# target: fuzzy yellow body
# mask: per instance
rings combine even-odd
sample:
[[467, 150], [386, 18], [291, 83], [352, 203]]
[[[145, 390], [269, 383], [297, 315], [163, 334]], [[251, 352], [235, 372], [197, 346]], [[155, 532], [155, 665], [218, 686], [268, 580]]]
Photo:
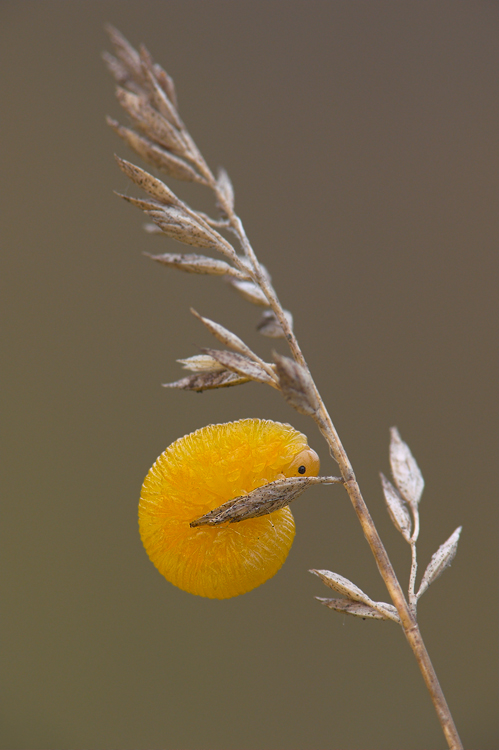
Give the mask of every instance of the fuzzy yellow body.
[[288, 507], [266, 516], [219, 527], [189, 527], [190, 522], [228, 501], [283, 476], [317, 475], [319, 470], [318, 456], [307, 446], [307, 438], [289, 425], [261, 419], [245, 419], [237, 422], [208, 426], [177, 440], [161, 454], [148, 473], [143, 484], [139, 508], [139, 525], [142, 541], [151, 560], [166, 579], [183, 590], [206, 597], [223, 599], [248, 592], [273, 576], [285, 561], [295, 534], [294, 518]]

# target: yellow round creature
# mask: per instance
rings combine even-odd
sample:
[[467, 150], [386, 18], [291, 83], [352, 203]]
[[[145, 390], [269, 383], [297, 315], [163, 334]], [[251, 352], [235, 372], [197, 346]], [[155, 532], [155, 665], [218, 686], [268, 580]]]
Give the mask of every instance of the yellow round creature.
[[294, 518], [288, 506], [269, 515], [222, 526], [207, 526], [189, 527], [191, 522], [226, 502], [280, 478], [298, 476], [317, 476], [319, 472], [319, 457], [307, 444], [307, 438], [289, 425], [261, 419], [244, 419], [236, 422], [207, 426], [177, 440], [160, 455], [144, 479], [139, 507], [139, 525], [142, 541], [150, 559], [166, 579], [183, 590], [202, 596], [222, 599], [245, 593], [265, 582], [279, 570], [288, 555], [295, 533]]

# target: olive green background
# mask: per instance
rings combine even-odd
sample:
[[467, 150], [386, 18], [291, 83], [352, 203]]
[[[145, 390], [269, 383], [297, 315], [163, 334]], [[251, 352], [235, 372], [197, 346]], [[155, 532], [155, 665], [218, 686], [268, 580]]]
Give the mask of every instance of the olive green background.
[[[181, 250], [176, 242], [144, 234], [140, 212], [113, 196], [113, 189], [137, 194], [114, 164], [113, 151], [129, 159], [129, 151], [104, 124], [105, 114], [122, 117], [99, 52], [107, 46], [102, 24], [112, 22], [134, 43], [144, 42], [176, 80], [182, 115], [211, 166], [225, 165], [235, 185], [237, 208], [285, 306], [294, 312], [296, 332], [356, 470], [366, 499], [405, 587], [410, 552], [387, 518], [377, 472], [388, 471], [388, 428], [395, 423], [415, 454], [426, 480], [419, 551], [422, 571], [433, 553], [460, 523], [464, 528], [456, 561], [420, 602], [421, 629], [467, 748], [497, 748], [497, 587], [495, 301], [497, 150], [497, 4], [490, 2], [283, 1], [3, 2], [0, 7], [2, 250], [4, 467], [4, 575], [2, 748], [29, 750], [297, 750], [445, 748], [445, 743], [412, 654], [394, 623], [362, 621], [329, 611], [313, 599], [329, 593], [307, 570], [327, 567], [353, 580], [376, 599], [387, 595], [346, 495], [340, 488], [315, 488], [295, 504], [298, 534], [286, 565], [272, 580], [247, 595], [220, 602], [195, 597], [174, 588], [159, 575], [142, 549], [135, 520], [141, 481], [158, 454], [173, 440], [203, 425], [251, 416], [287, 421], [307, 433], [328, 474], [336, 470], [313, 423], [291, 411], [273, 390], [255, 384], [202, 395], [164, 390], [160, 384], [182, 376], [176, 361], [213, 342], [189, 312], [189, 306], [231, 328], [267, 358], [274, 343], [254, 332], [259, 313], [216, 278], [183, 275], [158, 267], [140, 253]], [[197, 208], [214, 210], [209, 196], [198, 188], [171, 185]]]

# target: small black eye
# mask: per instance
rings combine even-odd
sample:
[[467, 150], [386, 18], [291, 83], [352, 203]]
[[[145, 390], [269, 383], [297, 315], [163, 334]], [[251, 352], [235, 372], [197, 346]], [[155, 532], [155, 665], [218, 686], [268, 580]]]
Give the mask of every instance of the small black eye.
[[305, 474], [306, 472], [306, 467], [303, 465], [301, 465], [298, 469], [298, 473], [301, 474]]

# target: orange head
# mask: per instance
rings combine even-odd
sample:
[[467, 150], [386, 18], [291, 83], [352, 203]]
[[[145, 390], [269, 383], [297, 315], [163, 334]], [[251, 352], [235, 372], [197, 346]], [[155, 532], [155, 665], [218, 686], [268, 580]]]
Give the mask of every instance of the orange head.
[[308, 446], [296, 455], [288, 467], [282, 471], [285, 477], [306, 476], [318, 476], [320, 468], [320, 460], [318, 454]]

